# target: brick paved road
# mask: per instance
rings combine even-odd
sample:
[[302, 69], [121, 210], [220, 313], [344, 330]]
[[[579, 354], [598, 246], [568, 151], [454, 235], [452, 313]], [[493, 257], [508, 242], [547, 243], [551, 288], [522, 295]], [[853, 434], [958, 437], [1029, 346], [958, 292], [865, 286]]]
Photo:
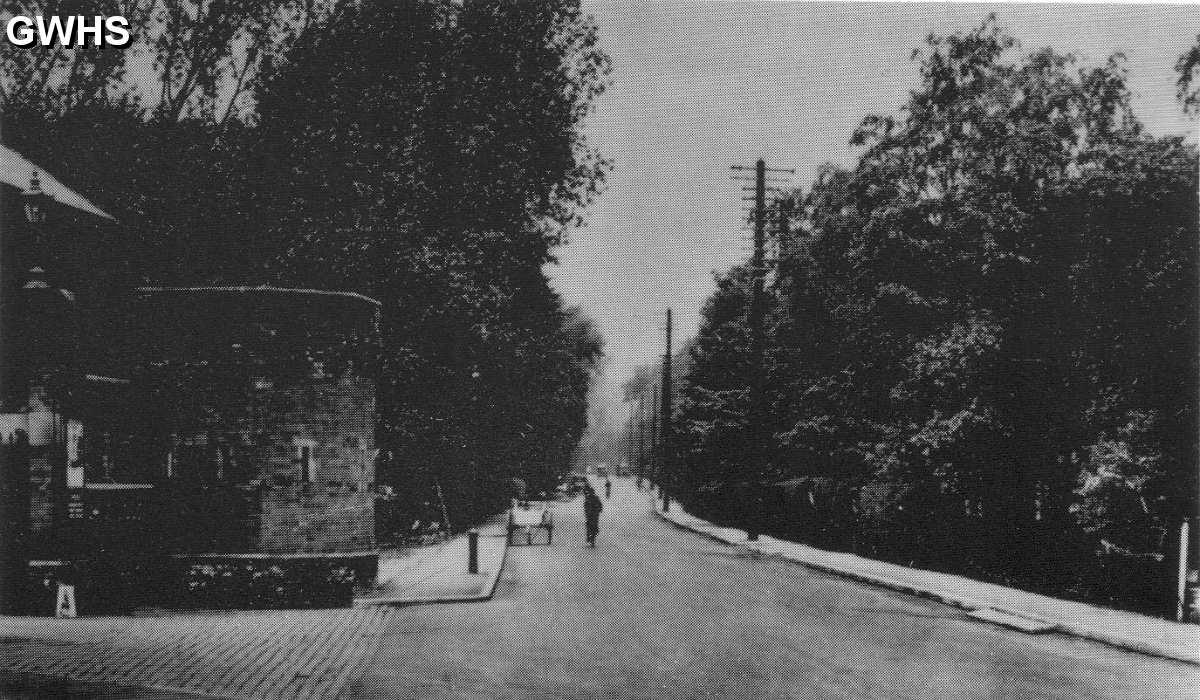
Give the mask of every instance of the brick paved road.
[[335, 698], [350, 679], [361, 672], [363, 664], [372, 657], [392, 609], [382, 607], [332, 610], [240, 612], [200, 615], [176, 615], [153, 618], [82, 618], [74, 621], [40, 618], [0, 618], [0, 673], [31, 674], [123, 686], [136, 686], [230, 698]]

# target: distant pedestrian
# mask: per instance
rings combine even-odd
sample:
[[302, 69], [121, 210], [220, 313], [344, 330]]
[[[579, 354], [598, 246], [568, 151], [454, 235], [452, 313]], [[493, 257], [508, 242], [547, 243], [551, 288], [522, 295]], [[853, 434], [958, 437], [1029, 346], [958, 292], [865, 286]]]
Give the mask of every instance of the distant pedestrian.
[[600, 513], [603, 509], [603, 505], [590, 483], [585, 483], [584, 490], [584, 504], [586, 527], [586, 538], [589, 545], [595, 548], [598, 532], [598, 524]]
[[606, 478], [605, 486], [605, 490], [606, 494], [605, 499], [607, 500], [611, 498], [612, 488], [612, 484], [610, 480]]

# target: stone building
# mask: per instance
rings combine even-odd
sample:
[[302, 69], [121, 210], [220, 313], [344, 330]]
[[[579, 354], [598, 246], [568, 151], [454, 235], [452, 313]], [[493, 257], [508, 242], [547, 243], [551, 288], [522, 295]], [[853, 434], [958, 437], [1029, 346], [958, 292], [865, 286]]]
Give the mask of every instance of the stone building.
[[81, 471], [82, 492], [70, 495], [84, 504], [67, 508], [87, 514], [84, 520], [129, 520], [121, 500], [139, 502], [148, 524], [168, 540], [174, 555], [197, 557], [322, 557], [354, 560], [369, 570], [376, 555], [374, 534], [375, 386], [372, 370], [379, 302], [353, 293], [267, 287], [139, 288], [115, 307], [97, 335], [106, 353], [91, 356], [81, 389], [69, 409], [81, 426], [71, 451]]
[[373, 362], [379, 303], [359, 294], [269, 287], [139, 288], [114, 305], [100, 322], [94, 319], [80, 344], [95, 350], [78, 354], [78, 371], [47, 385], [31, 385], [26, 420], [41, 447], [28, 458], [28, 556], [35, 566], [102, 561], [101, 569], [133, 565], [120, 562], [169, 558], [183, 565], [232, 563], [242, 567], [342, 567], [360, 581], [374, 576], [378, 559], [375, 538], [375, 384]]
[[66, 289], [78, 271], [59, 265], [34, 244], [50, 238], [34, 228], [18, 245], [22, 270], [11, 270], [3, 301], [3, 331], [0, 490], [0, 543], [5, 559], [0, 569], [0, 599], [8, 600], [29, 566], [39, 571], [122, 569], [130, 559], [187, 565], [233, 563], [243, 567], [328, 566], [352, 571], [358, 580], [374, 576], [377, 559], [375, 536], [375, 362], [380, 303], [356, 293], [270, 287], [127, 288], [110, 290], [103, 298], [80, 298]]

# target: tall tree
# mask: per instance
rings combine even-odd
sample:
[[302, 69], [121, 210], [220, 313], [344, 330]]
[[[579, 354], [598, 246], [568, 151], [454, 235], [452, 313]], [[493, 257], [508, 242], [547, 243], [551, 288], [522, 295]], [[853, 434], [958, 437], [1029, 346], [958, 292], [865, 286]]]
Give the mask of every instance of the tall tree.
[[[1189, 208], [1187, 153], [1178, 139], [1151, 139], [1133, 115], [1119, 55], [1099, 67], [1073, 70], [1074, 58], [1043, 49], [1018, 62], [1005, 58], [1013, 43], [990, 20], [973, 33], [933, 39], [922, 63], [923, 89], [914, 92], [900, 119], [868, 118], [857, 139], [868, 147], [856, 174], [871, 217], [859, 236], [851, 258], [877, 281], [873, 322], [899, 339], [905, 373], [892, 387], [893, 408], [904, 418], [884, 455], [917, 477], [936, 479], [984, 510], [1010, 542], [1021, 542], [1038, 520], [1064, 521], [1079, 463], [1074, 457], [1096, 426], [1082, 419], [1096, 392], [1114, 384], [1130, 389], [1150, 380], [1156, 387], [1154, 403], [1167, 410], [1172, 395], [1193, 386], [1195, 374], [1178, 353], [1132, 364], [1136, 374], [1110, 384], [1104, 377], [1124, 365], [1111, 356], [1112, 349], [1135, 347], [1142, 359], [1151, 348], [1141, 344], [1154, 327], [1163, 354], [1185, 337], [1192, 318], [1183, 304], [1144, 294], [1186, 289], [1195, 267], [1194, 247], [1184, 242], [1195, 232], [1194, 208]], [[1153, 381], [1161, 366], [1171, 367], [1170, 387]], [[1107, 351], [1088, 364], [1077, 361], [1095, 352], [1100, 337]], [[1185, 439], [1170, 449], [1182, 459], [1191, 440]], [[1142, 269], [1163, 269], [1165, 274], [1151, 282]], [[1190, 414], [1186, 407], [1171, 407], [1170, 415]]]
[[229, 2], [225, 0], [63, 0], [10, 3], [11, 11], [32, 14], [119, 14], [129, 19], [134, 45], [123, 51], [93, 47], [49, 47], [35, 51], [0, 45], [0, 112], [3, 116], [5, 143], [53, 172], [56, 176], [118, 218], [122, 231], [104, 240], [76, 239], [74, 249], [87, 264], [86, 283], [192, 284], [222, 282], [263, 282], [266, 261], [278, 256], [276, 247], [282, 244], [254, 231], [253, 213], [261, 200], [254, 171], [245, 167], [244, 144], [255, 142], [252, 99], [261, 66], [276, 60], [300, 32], [327, 13], [332, 0], [280, 0], [269, 2]]
[[[769, 351], [780, 474], [837, 479], [858, 491], [854, 509], [830, 516], [842, 524], [857, 523], [860, 544], [876, 554], [1044, 585], [1055, 576], [1063, 587], [1096, 583], [1086, 572], [1098, 539], [1126, 549], [1162, 549], [1165, 528], [1196, 509], [1197, 369], [1194, 350], [1197, 309], [1197, 156], [1179, 137], [1152, 138], [1134, 116], [1119, 54], [1099, 66], [1080, 67], [1075, 57], [1044, 49], [1023, 55], [991, 17], [973, 31], [930, 39], [918, 52], [920, 83], [898, 114], [867, 116], [854, 137], [864, 151], [853, 172], [824, 168], [799, 213], [796, 231], [781, 261]], [[697, 368], [736, 367], [739, 344], [736, 313], [713, 314], [731, 303], [731, 288], [720, 284], [706, 308]], [[689, 413], [700, 436], [714, 434], [717, 387], [729, 378], [711, 370], [689, 378]], [[719, 445], [693, 440], [693, 464], [711, 465], [724, 458]], [[1185, 54], [1179, 68], [1185, 79], [1192, 69]]]
[[574, 3], [359, 2], [342, 6], [323, 29], [304, 36], [258, 93], [262, 141], [255, 160], [269, 167], [262, 175], [276, 197], [262, 201], [260, 229], [279, 231], [292, 242], [274, 266], [279, 280], [290, 284], [359, 290], [384, 301], [385, 356], [381, 394], [383, 441], [408, 468], [423, 460], [438, 464], [443, 481], [461, 485], [461, 508], [484, 507], [469, 498], [497, 499], [504, 479], [524, 469], [540, 482], [551, 482], [547, 455], [563, 456], [562, 437], [578, 437], [595, 341], [567, 342], [581, 328], [551, 291], [543, 268], [601, 181], [606, 164], [586, 145], [579, 126], [604, 85], [607, 59], [596, 47], [595, 29]]
[[750, 332], [746, 318], [750, 299], [752, 272], [749, 266], [739, 266], [716, 278], [717, 288], [703, 307], [701, 326], [696, 338], [687, 348], [691, 366], [681, 381], [682, 400], [678, 404], [679, 421], [678, 434], [686, 465], [684, 484], [712, 489], [731, 485], [746, 478], [747, 465], [743, 463], [745, 440], [750, 411], [750, 384], [753, 370], [749, 357]]
[[5, 4], [7, 13], [30, 15], [85, 15], [122, 16], [129, 22], [132, 44], [121, 52], [94, 46], [75, 47], [59, 45], [30, 50], [0, 44], [0, 109], [50, 119], [89, 108], [120, 106], [134, 113], [169, 123], [197, 119], [222, 124], [231, 119], [253, 115], [252, 95], [263, 67], [272, 66], [301, 33], [328, 16], [337, 0], [26, 0]]

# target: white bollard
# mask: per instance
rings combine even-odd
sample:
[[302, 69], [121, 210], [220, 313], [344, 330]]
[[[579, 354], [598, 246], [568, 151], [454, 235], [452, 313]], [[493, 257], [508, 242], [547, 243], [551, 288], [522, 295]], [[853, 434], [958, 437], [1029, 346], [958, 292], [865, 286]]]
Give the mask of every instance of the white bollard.
[[59, 584], [57, 593], [56, 604], [56, 618], [77, 618], [77, 611], [75, 597], [75, 588], [73, 585]]

